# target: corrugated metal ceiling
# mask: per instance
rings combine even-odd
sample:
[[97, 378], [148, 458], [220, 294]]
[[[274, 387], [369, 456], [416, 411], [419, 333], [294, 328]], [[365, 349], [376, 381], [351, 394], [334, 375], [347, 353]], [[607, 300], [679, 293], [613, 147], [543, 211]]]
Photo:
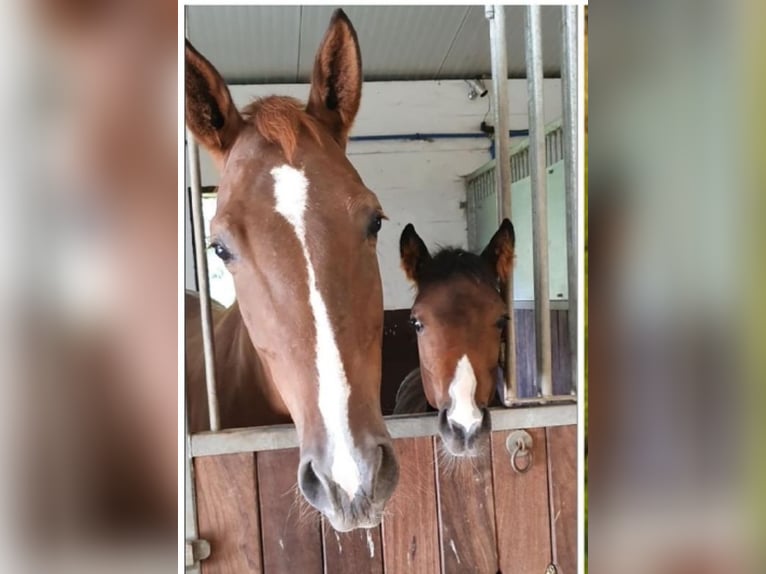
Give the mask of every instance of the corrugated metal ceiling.
[[[487, 77], [491, 76], [488, 23], [485, 18], [483, 6], [349, 6], [344, 9], [355, 26], [361, 46], [365, 80], [424, 80]], [[188, 35], [191, 41], [221, 72], [227, 81], [234, 84], [293, 83], [308, 82], [316, 51], [335, 6], [193, 6], [188, 8]], [[543, 6], [542, 11], [544, 70], [546, 77], [558, 77], [560, 72], [560, 7]], [[506, 7], [509, 77], [525, 77], [524, 37], [524, 7]]]

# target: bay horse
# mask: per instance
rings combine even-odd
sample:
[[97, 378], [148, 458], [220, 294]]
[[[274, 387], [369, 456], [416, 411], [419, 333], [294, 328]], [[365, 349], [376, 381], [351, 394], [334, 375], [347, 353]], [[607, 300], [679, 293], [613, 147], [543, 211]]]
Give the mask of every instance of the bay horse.
[[[377, 236], [385, 217], [376, 195], [366, 187], [345, 154], [349, 132], [360, 105], [362, 82], [361, 56], [355, 30], [343, 10], [336, 10], [317, 53], [307, 106], [291, 98], [274, 96], [255, 101], [239, 112], [221, 75], [187, 40], [185, 49], [186, 123], [197, 141], [209, 151], [220, 173], [216, 213], [211, 223], [211, 246], [233, 276], [237, 302], [228, 311], [215, 311], [215, 341], [222, 426], [229, 427], [294, 422], [299, 440], [298, 488], [308, 502], [326, 516], [336, 531], [376, 527], [398, 480], [398, 466], [380, 406], [383, 317], [382, 287], [376, 252]], [[204, 430], [204, 387], [199, 346], [189, 358], [189, 374], [191, 431]]]
[[437, 409], [439, 434], [448, 452], [455, 456], [476, 456], [480, 438], [491, 430], [488, 409], [495, 396], [495, 389], [503, 380], [499, 359], [501, 337], [509, 318], [504, 296], [514, 259], [515, 235], [512, 223], [506, 218], [480, 255], [456, 248], [441, 249], [433, 257], [411, 223], [405, 227], [400, 238], [401, 263], [407, 277], [418, 288], [410, 320], [417, 334], [420, 367], [406, 377], [397, 394], [395, 413], [400, 414]]

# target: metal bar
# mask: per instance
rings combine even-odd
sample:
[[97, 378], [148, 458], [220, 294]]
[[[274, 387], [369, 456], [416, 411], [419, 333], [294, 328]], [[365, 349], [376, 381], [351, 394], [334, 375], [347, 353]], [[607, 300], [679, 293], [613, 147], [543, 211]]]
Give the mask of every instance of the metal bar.
[[[258, 427], [242, 429], [230, 429], [218, 432], [207, 432], [191, 435], [191, 452], [193, 457], [263, 451], [298, 447], [298, 438], [293, 425], [278, 425], [267, 427]], [[550, 404], [544, 405], [538, 404], [509, 409], [503, 408], [489, 410], [492, 431], [572, 425], [577, 423], [577, 404], [569, 397], [553, 399]], [[429, 414], [386, 417], [386, 424], [393, 439], [432, 436], [438, 433], [438, 416], [434, 413]]]
[[[185, 410], [185, 450], [184, 454], [185, 462], [185, 539], [188, 546], [193, 541], [197, 540], [199, 535], [198, 528], [196, 508], [196, 497], [194, 483], [194, 477], [190, 436], [188, 432], [188, 415]], [[192, 559], [191, 564], [189, 564], [187, 559], [186, 572], [190, 574], [199, 574], [199, 565]]]
[[543, 95], [543, 72], [540, 6], [528, 6], [526, 12], [525, 32], [530, 140], [530, 172], [532, 192], [534, 283], [535, 302], [536, 354], [538, 389], [544, 398], [552, 395], [551, 343], [549, 292], [548, 227], [545, 143]]
[[[508, 133], [508, 96], [507, 92], [508, 72], [504, 5], [485, 5], [485, 17], [489, 21], [494, 107], [495, 158], [496, 156], [495, 183], [498, 217], [498, 224], [505, 218], [512, 219], [511, 208], [511, 172]], [[504, 396], [500, 398], [505, 406], [510, 406], [517, 396], [516, 347], [514, 312], [514, 292], [513, 269], [512, 267], [507, 283], [506, 303], [511, 320], [508, 322], [505, 355], [505, 379]]]
[[210, 426], [210, 430], [215, 431], [220, 429], [219, 409], [215, 377], [215, 364], [212, 315], [207, 264], [201, 186], [201, 178], [198, 145], [191, 133], [187, 131], [187, 146], [190, 176], [192, 217], [196, 264], [196, 273], [200, 298], [200, 308], [205, 368], [205, 376]]
[[578, 25], [577, 6], [562, 6], [562, 67], [563, 139], [567, 238], [567, 259], [569, 310], [568, 318], [571, 365], [571, 394], [577, 393], [578, 354], [577, 350], [578, 324], [578, 286], [577, 267], [579, 250], [578, 245], [578, 203], [577, 198], [578, 176], [578, 66], [577, 35]]

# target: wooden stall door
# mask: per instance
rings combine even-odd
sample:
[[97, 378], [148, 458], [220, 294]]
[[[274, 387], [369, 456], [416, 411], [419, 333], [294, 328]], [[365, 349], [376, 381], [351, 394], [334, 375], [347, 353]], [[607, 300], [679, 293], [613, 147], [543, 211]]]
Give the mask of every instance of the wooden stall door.
[[263, 572], [261, 557], [261, 540], [259, 523], [258, 492], [254, 453], [200, 457], [194, 459], [199, 535], [211, 543], [211, 556], [201, 562], [202, 574], [259, 574]]
[[260, 506], [262, 521], [262, 543], [264, 574], [298, 573], [303, 574], [321, 574], [323, 570], [323, 560], [320, 515], [303, 498], [297, 490], [297, 473], [299, 458], [298, 448], [259, 452], [257, 456]]
[[371, 529], [360, 529], [342, 533], [335, 531], [327, 520], [322, 518], [324, 573], [351, 574], [383, 574], [383, 554], [380, 527]]
[[497, 544], [499, 560], [499, 571], [505, 574], [543, 574], [551, 561], [551, 557], [546, 437], [544, 429], [526, 429], [533, 441], [532, 464], [527, 472], [519, 474], [513, 470], [506, 444], [506, 440], [511, 431], [492, 432], [492, 467], [495, 491], [495, 511], [497, 519]]
[[337, 534], [296, 491], [298, 449], [200, 457], [194, 460], [200, 537], [211, 542], [211, 556], [201, 563], [203, 574], [279, 574], [283, 573], [374, 574], [393, 573], [432, 574], [442, 573], [517, 574], [541, 574], [553, 562], [559, 574], [575, 574], [577, 562], [577, 426], [527, 429], [533, 440], [533, 465], [522, 475], [512, 469], [505, 441], [511, 431], [494, 431], [485, 445], [485, 455], [471, 459], [453, 459], [440, 452], [440, 437], [396, 439], [394, 445], [400, 465], [400, 483], [389, 502], [381, 528]]
[[552, 427], [545, 430], [547, 434], [550, 488], [551, 539], [553, 543], [553, 554], [558, 574], [576, 574], [577, 568], [577, 426]]
[[446, 574], [479, 574], [496, 573], [498, 568], [492, 475], [491, 453], [488, 436], [483, 447], [485, 455], [474, 458], [461, 458], [439, 457], [440, 438], [433, 437], [437, 460], [437, 494], [439, 513], [442, 572]]
[[383, 524], [383, 550], [385, 573], [390, 574], [408, 573], [415, 574], [436, 574], [440, 573], [439, 538], [433, 443], [431, 437], [398, 439], [393, 442], [400, 467], [400, 479], [396, 491], [388, 503]]

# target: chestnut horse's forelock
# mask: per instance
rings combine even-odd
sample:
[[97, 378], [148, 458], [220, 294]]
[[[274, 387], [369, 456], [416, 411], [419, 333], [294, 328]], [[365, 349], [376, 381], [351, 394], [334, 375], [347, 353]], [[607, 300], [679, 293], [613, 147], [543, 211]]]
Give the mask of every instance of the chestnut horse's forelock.
[[257, 99], [252, 102], [241, 111], [243, 119], [255, 126], [258, 132], [267, 141], [280, 147], [288, 162], [292, 164], [300, 131], [305, 130], [313, 140], [321, 145], [320, 128], [316, 120], [305, 112], [305, 105], [298, 100], [287, 96], [271, 96]]

